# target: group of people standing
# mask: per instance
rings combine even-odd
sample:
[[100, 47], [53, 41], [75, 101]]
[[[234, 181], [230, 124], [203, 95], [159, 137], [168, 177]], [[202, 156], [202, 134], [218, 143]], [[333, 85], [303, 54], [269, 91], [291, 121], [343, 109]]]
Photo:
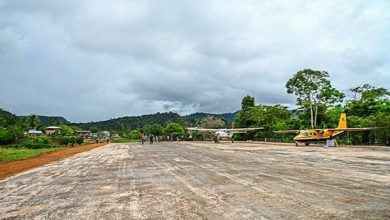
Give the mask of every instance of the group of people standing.
[[166, 140], [170, 141], [174, 141], [173, 140], [170, 136], [165, 137], [163, 136], [156, 136], [152, 134], [149, 135], [141, 134], [140, 139], [141, 139], [141, 143], [143, 144], [147, 141], [149, 141], [150, 144], [152, 144], [155, 142], [153, 141], [158, 141], [158, 142]]
[[[148, 138], [149, 139], [149, 143], [152, 144], [153, 144], [154, 140], [154, 135], [152, 134], [150, 134]], [[141, 141], [143, 145], [146, 141], [146, 138], [144, 134], [141, 134]]]

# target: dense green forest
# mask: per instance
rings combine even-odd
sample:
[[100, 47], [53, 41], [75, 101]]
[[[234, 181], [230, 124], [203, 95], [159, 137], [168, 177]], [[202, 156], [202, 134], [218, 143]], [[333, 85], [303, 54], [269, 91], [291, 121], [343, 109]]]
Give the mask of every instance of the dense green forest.
[[176, 113], [169, 112], [167, 113], [160, 113], [138, 116], [131, 116], [112, 119], [104, 121], [84, 123], [75, 123], [74, 125], [79, 127], [93, 131], [93, 132], [105, 130], [112, 131], [112, 130], [119, 131], [124, 131], [137, 129], [141, 129], [145, 126], [149, 125], [156, 124], [163, 126], [166, 126], [170, 122], [176, 122], [181, 124], [184, 126], [188, 124], [185, 118]]
[[[51, 125], [68, 124], [70, 124], [70, 122], [66, 119], [64, 117], [58, 116], [45, 116], [37, 115], [41, 124], [44, 125], [50, 126]], [[18, 116], [21, 120], [26, 119], [30, 116]]]
[[221, 117], [225, 119], [227, 123], [228, 124], [226, 125], [230, 127], [234, 121], [236, 117], [239, 112], [240, 111], [235, 111], [237, 112], [229, 113], [218, 114], [204, 113], [196, 113], [185, 116], [184, 116], [190, 123], [194, 124], [200, 119], [205, 118], [209, 116], [214, 116]]

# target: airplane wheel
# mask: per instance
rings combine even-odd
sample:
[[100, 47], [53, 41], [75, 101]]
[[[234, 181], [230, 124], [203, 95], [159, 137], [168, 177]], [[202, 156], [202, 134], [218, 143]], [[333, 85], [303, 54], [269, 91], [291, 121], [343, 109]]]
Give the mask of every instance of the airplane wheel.
[[309, 146], [311, 144], [309, 143], [305, 143], [305, 146]]

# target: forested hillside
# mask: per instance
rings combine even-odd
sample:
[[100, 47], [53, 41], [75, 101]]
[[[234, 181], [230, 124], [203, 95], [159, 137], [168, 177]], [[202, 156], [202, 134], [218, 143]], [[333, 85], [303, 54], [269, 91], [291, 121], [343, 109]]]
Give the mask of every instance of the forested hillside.
[[0, 108], [0, 128], [2, 127], [6, 127], [15, 123], [18, 119], [19, 118], [15, 115], [7, 111]]
[[205, 118], [208, 116], [217, 116], [225, 118], [227, 122], [228, 126], [232, 126], [231, 125], [235, 119], [235, 118], [239, 112], [240, 111], [235, 111], [237, 112], [229, 113], [218, 114], [204, 113], [196, 113], [185, 116], [184, 117], [189, 121], [192, 123], [194, 123], [198, 120], [204, 118]]
[[[64, 117], [58, 116], [42, 116], [40, 115], [36, 117], [38, 117], [41, 124], [44, 125], [52, 125], [65, 124], [69, 124], [70, 122], [66, 119]], [[19, 116], [19, 118], [24, 119], [30, 117], [28, 116]]]
[[79, 123], [73, 124], [80, 127], [84, 129], [87, 129], [92, 131], [111, 130], [121, 131], [128, 130], [140, 129], [147, 125], [157, 124], [163, 126], [164, 126], [170, 122], [176, 122], [185, 125], [186, 123], [186, 119], [178, 114], [176, 113], [171, 112], [167, 113], [160, 113], [138, 116], [130, 116], [113, 119], [108, 120], [104, 121], [94, 122], [83, 123]]

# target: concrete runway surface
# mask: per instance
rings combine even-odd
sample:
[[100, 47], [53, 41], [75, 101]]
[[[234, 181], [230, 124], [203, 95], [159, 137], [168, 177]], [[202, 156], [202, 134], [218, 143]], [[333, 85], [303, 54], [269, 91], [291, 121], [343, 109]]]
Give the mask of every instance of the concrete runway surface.
[[298, 147], [287, 145], [254, 144], [252, 143], [218, 144], [195, 142], [181, 143], [157, 143], [153, 145], [123, 144], [111, 144], [58, 161], [0, 181], [0, 219], [390, 219], [390, 148], [382, 147], [351, 147], [326, 149], [319, 147]]

